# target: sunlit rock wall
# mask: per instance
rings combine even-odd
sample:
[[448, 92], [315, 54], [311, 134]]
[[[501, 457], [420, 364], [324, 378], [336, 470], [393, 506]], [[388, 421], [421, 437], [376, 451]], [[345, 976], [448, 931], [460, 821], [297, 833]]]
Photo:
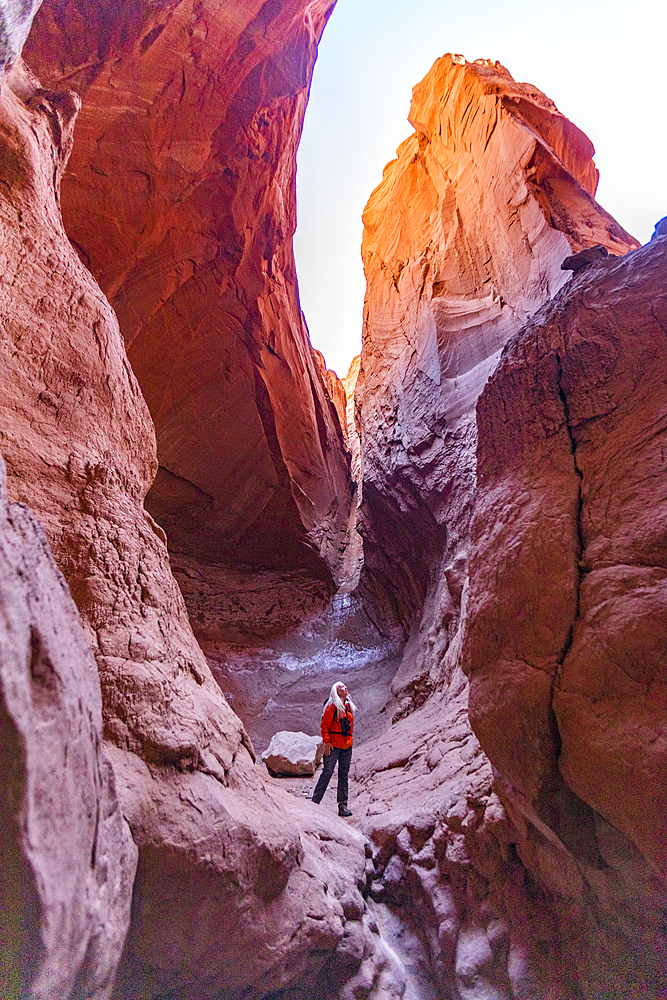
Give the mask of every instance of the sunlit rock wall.
[[[37, 17], [24, 57], [49, 87], [72, 86], [83, 100], [71, 164], [63, 183], [62, 206], [67, 232], [117, 313], [131, 363], [155, 423], [160, 467], [146, 504], [167, 533], [172, 558], [198, 637], [213, 649], [217, 640], [269, 633], [321, 606], [342, 577], [352, 495], [349, 461], [337, 412], [313, 357], [299, 303], [291, 241], [295, 226], [295, 158], [319, 38], [334, 0], [154, 3], [47, 0]], [[275, 597], [262, 607], [238, 582], [246, 565], [263, 570], [266, 593], [275, 585]], [[281, 609], [274, 624], [268, 611], [273, 605]]]
[[402, 144], [365, 209], [362, 251], [367, 280], [362, 359], [356, 397], [361, 416], [363, 500], [361, 520], [366, 562], [365, 585], [384, 609], [388, 620], [398, 618], [412, 638], [397, 688], [430, 686], [441, 673], [442, 656], [457, 628], [475, 480], [475, 402], [506, 341], [568, 278], [559, 265], [571, 251], [600, 242], [613, 254], [623, 254], [638, 244], [594, 201], [597, 178], [591, 142], [537, 89], [514, 81], [500, 64], [448, 55], [437, 61], [423, 81], [414, 88], [410, 118], [416, 132]]
[[[415, 90], [410, 118], [417, 132], [401, 146], [365, 212], [364, 258], [368, 280], [362, 360], [357, 392], [362, 434], [364, 593], [390, 624], [400, 620], [409, 639], [394, 688], [403, 699], [393, 731], [359, 749], [355, 767], [360, 823], [376, 845], [374, 895], [402, 914], [429, 958], [431, 979], [446, 996], [640, 999], [662, 995], [667, 945], [663, 926], [665, 813], [656, 789], [664, 761], [661, 676], [664, 477], [658, 473], [664, 422], [665, 242], [620, 259], [637, 245], [593, 200], [597, 178], [590, 143], [537, 90], [514, 82], [499, 65], [444, 57]], [[568, 282], [560, 262], [573, 251], [600, 242], [614, 255]]]

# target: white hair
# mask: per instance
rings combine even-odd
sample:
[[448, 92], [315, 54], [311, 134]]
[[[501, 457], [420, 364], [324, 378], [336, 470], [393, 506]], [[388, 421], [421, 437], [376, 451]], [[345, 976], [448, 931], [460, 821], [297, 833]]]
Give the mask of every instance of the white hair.
[[[337, 681], [332, 686], [328, 700], [325, 707], [327, 707], [332, 704], [335, 706], [339, 718], [346, 714], [346, 708], [337, 691], [338, 686], [344, 682]], [[353, 716], [357, 711], [356, 705], [352, 702], [348, 692], [347, 701]]]

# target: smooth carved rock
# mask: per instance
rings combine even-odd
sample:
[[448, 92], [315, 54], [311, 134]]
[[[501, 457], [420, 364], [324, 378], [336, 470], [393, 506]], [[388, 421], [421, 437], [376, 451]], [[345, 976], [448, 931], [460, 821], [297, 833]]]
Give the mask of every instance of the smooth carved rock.
[[[75, 147], [61, 194], [66, 230], [116, 310], [132, 366], [155, 422], [160, 467], [146, 504], [167, 533], [178, 578], [185, 580], [189, 609], [196, 622], [201, 609], [186, 579], [193, 571], [215, 591], [225, 572], [249, 565], [278, 573], [306, 571], [317, 588], [321, 608], [342, 574], [353, 487], [339, 418], [319, 371], [300, 312], [291, 240], [295, 225], [295, 157], [318, 40], [334, 0], [244, 0], [240, 3], [101, 3], [46, 0], [25, 49], [27, 62], [50, 87], [75, 87], [83, 99]], [[235, 596], [232, 583], [221, 591], [221, 607]], [[223, 613], [219, 639], [231, 639]], [[204, 639], [209, 650], [215, 639], [208, 629]], [[258, 620], [256, 632], [272, 628]]]
[[273, 736], [268, 747], [261, 758], [272, 775], [287, 776], [313, 775], [321, 762], [324, 751], [324, 745], [319, 736], [311, 736], [301, 732], [280, 731]]
[[100, 688], [96, 665], [74, 603], [50, 553], [41, 525], [24, 505], [7, 506], [4, 463], [0, 457], [0, 799], [2, 810], [0, 841], [0, 896], [2, 900], [3, 943], [0, 952], [0, 979], [3, 997], [47, 1000], [89, 997], [98, 1000], [109, 999], [128, 927], [137, 851], [120, 811], [112, 769], [101, 748], [102, 725]]
[[[0, 336], [0, 406], [11, 497], [31, 503], [42, 518], [56, 559], [70, 585], [96, 655], [102, 686], [105, 728], [123, 810], [139, 849], [131, 925], [115, 997], [130, 999], [172, 991], [184, 1000], [261, 996], [300, 983], [335, 983], [335, 989], [358, 975], [381, 984], [391, 965], [357, 889], [352, 890], [354, 906], [346, 907], [350, 888], [362, 879], [365, 863], [364, 840], [341, 823], [334, 840], [318, 818], [298, 811], [292, 797], [267, 792], [242, 725], [226, 703], [191, 632], [181, 595], [170, 571], [164, 533], [143, 509], [143, 499], [157, 467], [151, 418], [128, 362], [114, 312], [66, 238], [59, 211], [59, 178], [67, 158], [77, 101], [74, 95], [49, 92], [18, 66], [9, 76], [0, 96]], [[117, 924], [110, 918], [108, 933], [114, 935]]]
[[183, 601], [170, 570], [164, 535], [143, 508], [143, 498], [156, 470], [155, 443], [150, 416], [129, 365], [113, 311], [67, 240], [59, 213], [58, 178], [66, 163], [78, 101], [72, 93], [51, 94], [17, 68], [8, 77], [0, 98], [1, 189], [0, 200], [1, 331], [0, 402], [10, 498], [30, 504], [44, 524], [56, 561], [67, 579], [96, 653], [102, 686], [106, 736], [152, 760], [192, 767], [202, 764], [224, 778], [245, 738], [242, 726], [222, 698], [190, 629]]
[[360, 521], [366, 559], [362, 585], [378, 605], [377, 617], [388, 625], [397, 618], [411, 635], [404, 667], [394, 683], [397, 693], [410, 687], [413, 707], [448, 673], [455, 657], [445, 658], [457, 630], [475, 481], [475, 403], [507, 340], [567, 280], [560, 266], [565, 255], [597, 241], [619, 256], [638, 245], [593, 199], [597, 181], [592, 144], [539, 90], [515, 81], [500, 64], [448, 55], [437, 61], [422, 82], [414, 88], [410, 118], [416, 132], [401, 145], [365, 209], [363, 251], [367, 283], [362, 360], [356, 394], [361, 423], [363, 496]]

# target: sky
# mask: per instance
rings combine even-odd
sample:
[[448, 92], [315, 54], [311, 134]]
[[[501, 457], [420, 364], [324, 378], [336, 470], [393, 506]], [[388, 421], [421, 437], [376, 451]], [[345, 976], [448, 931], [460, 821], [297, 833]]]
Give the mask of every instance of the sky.
[[407, 120], [412, 87], [424, 77], [436, 59], [447, 52], [460, 53], [470, 61], [482, 57], [501, 61], [517, 80], [538, 86], [593, 142], [601, 178], [596, 198], [637, 240], [648, 242], [656, 222], [667, 214], [667, 98], [665, 46], [667, 35], [667, 3], [663, 0], [564, 0], [548, 4], [527, 0], [339, 0], [321, 40], [298, 158], [297, 187], [298, 226], [294, 243], [302, 306], [314, 346], [323, 352], [328, 365], [342, 377], [360, 346], [365, 284], [361, 262], [362, 210], [399, 144], [413, 132]]

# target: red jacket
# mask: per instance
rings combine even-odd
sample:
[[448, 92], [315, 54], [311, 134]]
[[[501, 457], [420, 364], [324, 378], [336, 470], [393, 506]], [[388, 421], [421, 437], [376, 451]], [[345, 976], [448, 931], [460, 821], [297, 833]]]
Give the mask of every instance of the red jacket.
[[343, 737], [341, 729], [341, 720], [338, 718], [335, 706], [332, 704], [327, 705], [322, 718], [321, 725], [321, 732], [322, 738], [325, 743], [329, 743], [334, 747], [341, 749], [345, 749], [350, 748], [353, 744], [353, 733], [354, 717], [347, 700], [345, 704], [348, 719], [350, 724], [350, 731], [349, 736]]

